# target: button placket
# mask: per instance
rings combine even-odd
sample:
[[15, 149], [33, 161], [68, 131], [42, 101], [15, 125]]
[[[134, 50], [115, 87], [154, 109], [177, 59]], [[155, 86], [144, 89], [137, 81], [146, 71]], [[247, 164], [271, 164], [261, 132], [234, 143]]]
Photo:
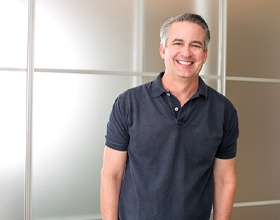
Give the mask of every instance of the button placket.
[[167, 98], [170, 106], [171, 108], [172, 110], [173, 108], [172, 112], [175, 117], [176, 118], [177, 118], [180, 110], [180, 107], [178, 107], [178, 103], [179, 104], [176, 98], [177, 97], [173, 97], [170, 92], [166, 92], [166, 96], [169, 98]]

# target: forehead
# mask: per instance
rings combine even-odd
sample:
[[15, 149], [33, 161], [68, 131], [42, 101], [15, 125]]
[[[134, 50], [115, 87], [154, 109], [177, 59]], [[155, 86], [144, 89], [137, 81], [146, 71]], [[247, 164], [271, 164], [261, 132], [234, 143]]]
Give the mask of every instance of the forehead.
[[169, 40], [172, 40], [176, 38], [184, 40], [195, 40], [204, 41], [205, 35], [204, 29], [199, 25], [195, 23], [191, 22], [185, 21], [183, 22], [176, 22], [171, 25], [169, 33]]

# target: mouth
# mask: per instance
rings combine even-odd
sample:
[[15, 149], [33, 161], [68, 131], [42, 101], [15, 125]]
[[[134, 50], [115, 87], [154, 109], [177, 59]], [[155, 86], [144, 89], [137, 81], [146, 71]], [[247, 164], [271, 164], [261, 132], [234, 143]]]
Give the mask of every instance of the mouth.
[[177, 64], [178, 63], [182, 65], [188, 66], [193, 64], [195, 62], [187, 61], [183, 61], [177, 60]]

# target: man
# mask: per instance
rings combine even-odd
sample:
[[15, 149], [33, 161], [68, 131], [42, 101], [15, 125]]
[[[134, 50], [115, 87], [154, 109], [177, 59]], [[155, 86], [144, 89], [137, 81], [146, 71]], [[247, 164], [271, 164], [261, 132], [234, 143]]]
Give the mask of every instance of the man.
[[165, 62], [165, 72], [161, 73], [154, 81], [128, 90], [120, 95], [115, 101], [107, 127], [106, 144], [104, 152], [104, 159], [101, 177], [101, 211], [103, 220], [148, 220], [152, 219], [167, 220], [199, 220], [209, 219], [213, 203], [213, 215], [215, 220], [223, 220], [230, 219], [236, 183], [235, 168], [235, 161], [238, 132], [238, 122], [236, 110], [229, 100], [205, 84], [199, 76], [199, 72], [206, 61], [208, 52], [207, 47], [210, 40], [210, 32], [206, 23], [199, 15], [186, 13], [166, 21], [161, 28], [161, 37], [160, 54]]

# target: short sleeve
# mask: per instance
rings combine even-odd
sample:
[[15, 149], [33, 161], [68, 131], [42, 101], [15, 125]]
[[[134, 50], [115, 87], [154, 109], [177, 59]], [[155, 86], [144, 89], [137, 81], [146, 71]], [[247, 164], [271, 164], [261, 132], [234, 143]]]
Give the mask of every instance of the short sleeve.
[[230, 102], [230, 104], [225, 111], [224, 120], [224, 133], [223, 138], [218, 148], [218, 150], [216, 154], [216, 157], [220, 159], [230, 159], [235, 157], [237, 152], [237, 140], [239, 135], [239, 131], [238, 120], [237, 112], [233, 105]]
[[105, 145], [116, 150], [125, 151], [127, 150], [127, 147], [129, 143], [128, 124], [127, 120], [126, 105], [123, 94], [121, 94], [114, 102], [107, 126], [107, 132], [105, 138]]

